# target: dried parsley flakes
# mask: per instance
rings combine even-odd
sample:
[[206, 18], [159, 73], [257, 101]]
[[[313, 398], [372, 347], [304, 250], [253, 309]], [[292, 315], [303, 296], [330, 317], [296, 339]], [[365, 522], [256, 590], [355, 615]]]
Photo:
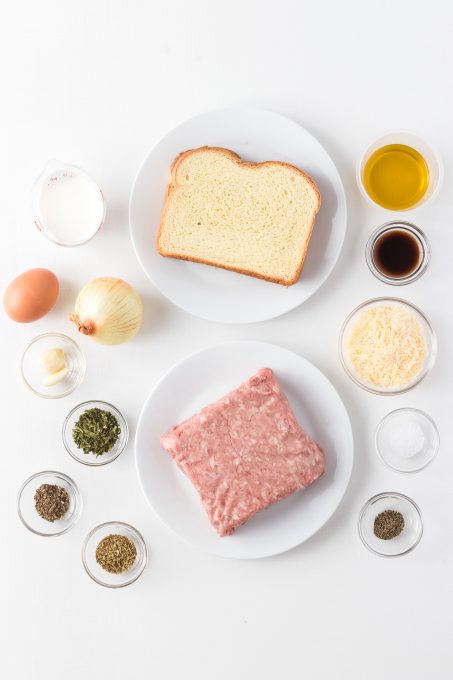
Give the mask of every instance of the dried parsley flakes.
[[110, 534], [100, 541], [96, 549], [96, 561], [105, 571], [115, 574], [119, 574], [124, 572], [131, 568], [135, 561], [137, 554], [136, 546], [131, 539], [123, 535], [117, 534]]
[[78, 448], [83, 450], [84, 454], [92, 453], [97, 457], [109, 451], [114, 447], [120, 436], [121, 432], [120, 426], [115, 416], [111, 412], [96, 407], [88, 409], [81, 414], [78, 420], [73, 427], [72, 434], [74, 442]]
[[43, 484], [37, 488], [34, 495], [35, 509], [42, 518], [50, 522], [61, 519], [68, 511], [70, 504], [70, 498], [68, 492], [61, 486], [50, 484]]

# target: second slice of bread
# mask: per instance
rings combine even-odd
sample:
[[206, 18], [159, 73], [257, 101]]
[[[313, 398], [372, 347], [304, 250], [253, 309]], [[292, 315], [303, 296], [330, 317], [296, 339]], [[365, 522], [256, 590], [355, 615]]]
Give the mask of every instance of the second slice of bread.
[[276, 161], [257, 163], [244, 162], [238, 155], [226, 149], [210, 147], [203, 147], [182, 153], [173, 164], [170, 183], [157, 238], [157, 249], [162, 256], [204, 263], [289, 286], [297, 281], [303, 266], [316, 216], [320, 206], [320, 193], [310, 177], [294, 166]]

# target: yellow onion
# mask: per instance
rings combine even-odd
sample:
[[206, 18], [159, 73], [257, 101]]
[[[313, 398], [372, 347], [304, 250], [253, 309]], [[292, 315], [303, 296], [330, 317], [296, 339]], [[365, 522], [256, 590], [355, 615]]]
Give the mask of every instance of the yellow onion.
[[95, 279], [83, 287], [76, 300], [74, 314], [70, 315], [70, 320], [74, 322], [80, 332], [91, 337], [99, 343], [111, 345], [124, 343], [136, 335], [140, 328], [143, 318], [143, 305], [139, 296], [133, 288], [123, 280], [116, 278], [103, 277]]

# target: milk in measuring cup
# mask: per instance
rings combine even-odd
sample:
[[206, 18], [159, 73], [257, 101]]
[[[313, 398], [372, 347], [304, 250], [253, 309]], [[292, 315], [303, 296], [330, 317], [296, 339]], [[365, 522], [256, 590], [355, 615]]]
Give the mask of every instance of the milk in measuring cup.
[[103, 224], [105, 215], [105, 201], [101, 190], [91, 177], [80, 168], [56, 162], [52, 162], [47, 165], [35, 186], [33, 198], [33, 207], [35, 224], [48, 238], [59, 245], [70, 246], [80, 245], [91, 239]]

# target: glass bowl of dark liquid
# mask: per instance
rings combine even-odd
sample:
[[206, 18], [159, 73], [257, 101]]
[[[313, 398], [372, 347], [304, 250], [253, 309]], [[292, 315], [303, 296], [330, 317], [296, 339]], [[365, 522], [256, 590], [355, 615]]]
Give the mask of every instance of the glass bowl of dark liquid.
[[420, 278], [427, 268], [430, 260], [430, 249], [428, 240], [423, 231], [411, 223], [399, 221], [392, 221], [380, 226], [371, 234], [366, 247], [366, 260], [371, 271], [379, 280], [392, 285], [404, 285], [412, 282]]

